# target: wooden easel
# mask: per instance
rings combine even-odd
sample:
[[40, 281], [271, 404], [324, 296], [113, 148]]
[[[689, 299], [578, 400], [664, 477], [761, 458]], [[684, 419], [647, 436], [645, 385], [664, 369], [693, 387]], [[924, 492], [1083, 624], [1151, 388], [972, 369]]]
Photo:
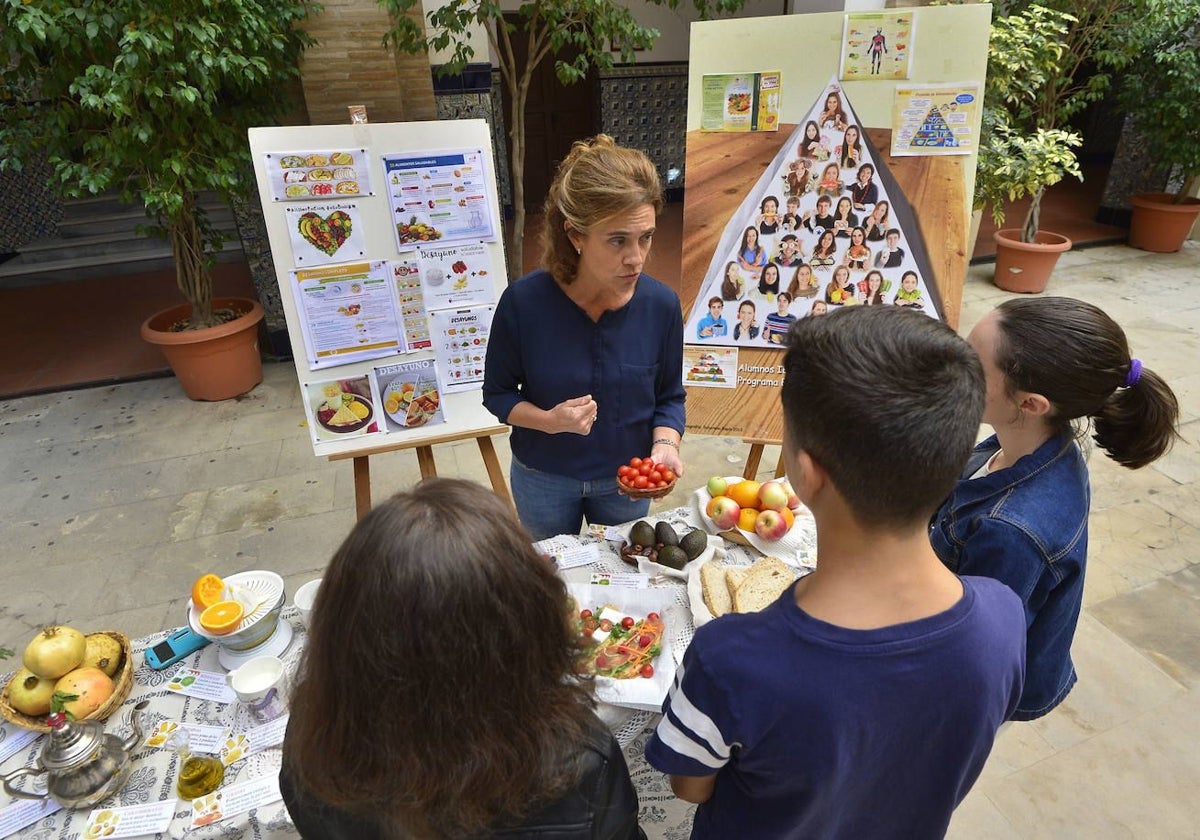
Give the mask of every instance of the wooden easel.
[[439, 444], [451, 443], [473, 438], [477, 443], [492, 485], [493, 491], [512, 506], [513, 502], [490, 436], [507, 434], [510, 428], [506, 425], [496, 425], [468, 431], [453, 433], [409, 443], [399, 442], [327, 456], [330, 461], [353, 459], [353, 464], [356, 510], [357, 518], [361, 520], [372, 508], [370, 482], [369, 456], [407, 449], [416, 449], [421, 476], [425, 478], [437, 476], [436, 467], [432, 446]]

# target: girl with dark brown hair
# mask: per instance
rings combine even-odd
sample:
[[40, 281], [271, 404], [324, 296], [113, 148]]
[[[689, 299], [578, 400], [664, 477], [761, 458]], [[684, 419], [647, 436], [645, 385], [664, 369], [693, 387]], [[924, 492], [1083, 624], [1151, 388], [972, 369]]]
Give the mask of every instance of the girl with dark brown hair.
[[591, 711], [590, 684], [576, 678], [582, 639], [569, 620], [565, 587], [503, 501], [476, 483], [433, 477], [379, 505], [356, 525], [329, 563], [313, 610], [308, 642], [292, 701], [280, 782], [287, 808], [302, 836], [310, 838], [457, 838], [558, 836], [564, 825], [578, 838], [640, 838], [637, 799], [619, 746]]
[[1077, 679], [1069, 652], [1081, 608], [1087, 555], [1087, 528], [1090, 500], [1088, 469], [1078, 442], [1091, 427], [1094, 441], [1116, 462], [1136, 470], [1166, 453], [1177, 435], [1178, 401], [1166, 383], [1131, 355], [1124, 332], [1105, 312], [1090, 304], [1066, 297], [1010, 299], [982, 318], [967, 338], [983, 362], [987, 392], [983, 419], [996, 433], [977, 447], [954, 491], [934, 518], [930, 542], [944, 563], [959, 574], [993, 577], [1009, 585], [1024, 601], [1027, 626], [1026, 683], [1013, 720], [1031, 720], [1046, 714], [1065, 698]]

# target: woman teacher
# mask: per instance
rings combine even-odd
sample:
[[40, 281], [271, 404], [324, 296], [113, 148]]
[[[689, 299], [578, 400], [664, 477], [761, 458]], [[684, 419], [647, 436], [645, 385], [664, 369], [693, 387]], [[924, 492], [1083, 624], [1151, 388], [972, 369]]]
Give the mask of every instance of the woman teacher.
[[579, 532], [584, 519], [593, 524], [614, 524], [647, 516], [650, 500], [634, 500], [618, 492], [616, 469], [632, 457], [648, 455], [680, 476], [684, 471], [678, 448], [684, 427], [684, 389], [682, 383], [683, 326], [679, 299], [672, 290], [642, 272], [663, 203], [661, 184], [654, 166], [642, 152], [617, 146], [606, 134], [576, 143], [559, 167], [546, 200], [543, 267], [511, 284], [498, 301], [489, 339], [483, 394], [484, 406], [512, 428], [510, 483], [520, 520], [536, 539]]

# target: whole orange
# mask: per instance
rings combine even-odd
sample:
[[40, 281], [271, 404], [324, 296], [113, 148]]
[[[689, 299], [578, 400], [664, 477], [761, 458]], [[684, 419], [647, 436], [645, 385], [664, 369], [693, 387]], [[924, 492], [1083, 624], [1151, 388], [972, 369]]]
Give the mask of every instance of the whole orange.
[[757, 510], [759, 502], [758, 495], [761, 484], [753, 480], [744, 480], [727, 488], [726, 494], [736, 502], [744, 509], [749, 508]]
[[755, 529], [755, 524], [759, 511], [753, 508], [742, 508], [737, 525], [739, 529], [753, 533]]
[[794, 523], [794, 515], [790, 509], [784, 507], [779, 512], [787, 524], [788, 529], [790, 530]]

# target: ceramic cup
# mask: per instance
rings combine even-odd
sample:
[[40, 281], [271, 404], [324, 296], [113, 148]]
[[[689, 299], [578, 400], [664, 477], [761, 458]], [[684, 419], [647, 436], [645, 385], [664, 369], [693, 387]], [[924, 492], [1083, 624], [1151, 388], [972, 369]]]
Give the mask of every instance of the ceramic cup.
[[273, 656], [261, 656], [249, 660], [227, 675], [228, 683], [256, 721], [263, 722], [273, 720], [286, 712], [285, 681], [285, 667], [282, 660]]
[[313, 605], [322, 580], [317, 579], [306, 583], [297, 590], [294, 596], [294, 602], [305, 629], [309, 627]]

